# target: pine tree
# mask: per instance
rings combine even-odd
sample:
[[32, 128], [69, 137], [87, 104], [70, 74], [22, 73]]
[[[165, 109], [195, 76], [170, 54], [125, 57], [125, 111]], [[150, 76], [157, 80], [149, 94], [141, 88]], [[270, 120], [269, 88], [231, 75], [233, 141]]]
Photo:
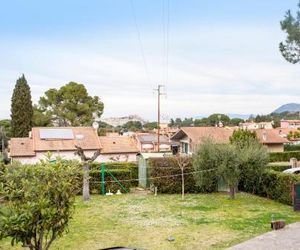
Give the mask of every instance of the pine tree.
[[12, 137], [27, 137], [32, 127], [32, 123], [33, 111], [30, 88], [25, 78], [24, 73], [17, 81], [14, 89], [11, 101], [11, 119]]

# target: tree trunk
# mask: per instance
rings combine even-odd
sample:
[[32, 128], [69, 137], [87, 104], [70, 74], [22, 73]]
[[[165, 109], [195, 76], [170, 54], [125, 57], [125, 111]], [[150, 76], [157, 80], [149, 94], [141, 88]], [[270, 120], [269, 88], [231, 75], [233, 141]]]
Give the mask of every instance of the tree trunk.
[[85, 164], [83, 167], [83, 201], [88, 201], [90, 199], [89, 184], [89, 168], [88, 164]]
[[235, 187], [230, 186], [229, 189], [230, 189], [229, 192], [230, 199], [234, 199], [235, 197]]
[[182, 173], [182, 200], [184, 200], [185, 190], [184, 176], [184, 172], [182, 167], [181, 171]]

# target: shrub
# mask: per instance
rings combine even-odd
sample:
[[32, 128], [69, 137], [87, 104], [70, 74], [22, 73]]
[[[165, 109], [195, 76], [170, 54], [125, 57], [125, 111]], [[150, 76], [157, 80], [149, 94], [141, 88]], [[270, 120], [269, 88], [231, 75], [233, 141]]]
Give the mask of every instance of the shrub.
[[20, 242], [26, 247], [33, 249], [48, 249], [52, 243], [56, 238], [61, 236], [67, 227], [74, 210], [74, 206], [75, 196], [78, 191], [77, 187], [79, 167], [78, 164], [68, 165], [59, 161], [54, 164], [44, 162], [34, 165], [24, 165], [14, 164], [4, 169], [3, 173], [0, 177], [0, 195], [4, 201], [3, 205], [0, 212], [0, 239], [7, 237], [12, 237], [12, 245]]
[[285, 152], [274, 152], [270, 153], [270, 162], [285, 162], [290, 161], [291, 158], [297, 158], [297, 160], [300, 160], [300, 151], [287, 151]]
[[288, 144], [284, 145], [284, 151], [300, 151], [300, 144], [295, 144], [297, 145], [291, 144]]
[[[153, 158], [149, 159], [149, 171], [150, 179], [150, 183], [156, 186], [158, 190], [158, 192], [163, 193], [170, 193], [168, 194], [177, 193], [181, 193], [181, 170], [175, 158], [176, 157], [165, 157], [163, 158]], [[199, 191], [195, 184], [195, 181], [193, 175], [194, 170], [192, 164], [192, 159], [190, 163], [185, 169], [185, 193], [194, 193]]]
[[252, 193], [255, 193], [258, 188], [259, 188], [259, 184], [257, 180], [260, 180], [260, 177], [265, 168], [267, 164], [269, 159], [269, 155], [267, 149], [261, 143], [254, 141], [246, 147], [242, 148], [238, 148], [238, 157], [241, 173], [239, 187], [242, 191], [246, 189]]
[[263, 173], [261, 182], [261, 187], [257, 193], [262, 196], [265, 196], [271, 199], [276, 200], [280, 202], [288, 205], [292, 205], [292, 191], [293, 185], [300, 182], [300, 175], [282, 173], [272, 170], [267, 170]]
[[270, 164], [265, 167], [265, 168], [270, 170], [279, 171], [277, 172], [282, 172], [287, 169], [291, 168], [291, 165], [290, 164], [286, 164], [280, 165], [282, 164], [274, 165]]

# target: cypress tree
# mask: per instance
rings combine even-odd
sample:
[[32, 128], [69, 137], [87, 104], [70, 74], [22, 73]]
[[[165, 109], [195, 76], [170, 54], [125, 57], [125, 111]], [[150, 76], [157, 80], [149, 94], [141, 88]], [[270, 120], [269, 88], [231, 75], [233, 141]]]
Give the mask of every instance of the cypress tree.
[[11, 101], [11, 121], [12, 137], [27, 137], [32, 127], [33, 110], [31, 97], [31, 93], [30, 88], [25, 78], [24, 73], [16, 82]]

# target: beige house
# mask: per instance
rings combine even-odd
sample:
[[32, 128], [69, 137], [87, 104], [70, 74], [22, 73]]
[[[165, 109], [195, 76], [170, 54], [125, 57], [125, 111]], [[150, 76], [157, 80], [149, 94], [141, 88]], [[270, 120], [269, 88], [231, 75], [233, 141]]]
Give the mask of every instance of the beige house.
[[[195, 152], [197, 145], [201, 143], [205, 138], [210, 138], [217, 143], [229, 143], [229, 139], [235, 129], [227, 127], [223, 128], [215, 127], [182, 127], [171, 139], [177, 142], [180, 144], [180, 152], [184, 154], [191, 154]], [[278, 135], [277, 131], [273, 129], [260, 129], [255, 131], [259, 139], [262, 144], [266, 145], [270, 152], [283, 152], [284, 148], [284, 143], [288, 143], [288, 140]]]
[[33, 127], [28, 138], [11, 138], [9, 148], [9, 157], [13, 160], [17, 160], [25, 164], [33, 164], [38, 162], [42, 159], [46, 159], [46, 155], [49, 151], [54, 159], [58, 156], [68, 160], [80, 160], [79, 156], [75, 155], [76, 150], [75, 145], [80, 146], [84, 151], [87, 156], [92, 156], [96, 150], [100, 150], [100, 154], [95, 161], [98, 162], [121, 161], [136, 161], [136, 156], [139, 151], [136, 146], [135, 141], [131, 138], [124, 136], [108, 136], [98, 137], [97, 132], [91, 127], [44, 127], [46, 128]]

